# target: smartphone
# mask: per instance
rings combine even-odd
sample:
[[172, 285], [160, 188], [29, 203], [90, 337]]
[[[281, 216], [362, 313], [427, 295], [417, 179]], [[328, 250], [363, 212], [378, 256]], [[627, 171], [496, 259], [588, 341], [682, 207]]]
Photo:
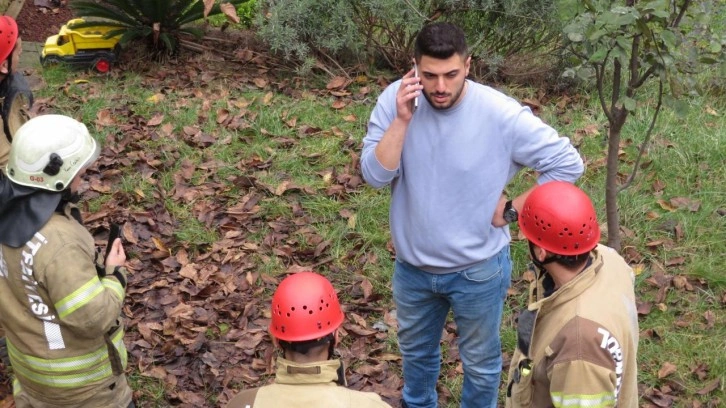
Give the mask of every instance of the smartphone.
[[118, 224], [111, 223], [110, 226], [109, 236], [108, 238], [105, 257], [105, 260], [108, 256], [112, 247], [113, 243], [115, 239], [120, 237], [121, 233], [120, 232], [120, 228]]
[[[418, 97], [415, 97], [413, 103], [413, 112], [415, 112], [417, 110], [418, 106]], [[415, 71], [414, 75], [417, 79], [419, 75], [417, 65], [414, 59], [414, 71]]]

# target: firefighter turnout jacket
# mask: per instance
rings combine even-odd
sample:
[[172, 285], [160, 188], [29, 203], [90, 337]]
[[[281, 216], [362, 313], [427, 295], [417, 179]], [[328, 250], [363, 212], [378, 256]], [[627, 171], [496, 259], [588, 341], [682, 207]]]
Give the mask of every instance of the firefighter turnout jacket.
[[17, 74], [13, 74], [0, 84], [0, 162], [0, 172], [5, 172], [5, 167], [8, 161], [9, 154], [12, 136], [29, 118], [29, 111], [33, 102], [33, 96], [27, 83], [22, 75]]
[[9, 355], [15, 377], [13, 390], [17, 407], [127, 407], [131, 402], [131, 392], [124, 375], [128, 354], [123, 342], [124, 330], [120, 315], [125, 295], [125, 269], [116, 267], [97, 270], [93, 238], [81, 223], [72, 216], [73, 206], [67, 203], [63, 209], [52, 214], [47, 222], [26, 242], [18, 247], [0, 244], [0, 301], [2, 305], [0, 320], [5, 329]]
[[634, 273], [621, 256], [609, 247], [598, 245], [591, 253], [591, 263], [577, 276], [552, 293], [547, 293], [549, 284], [546, 273], [537, 280], [532, 282], [529, 307], [520, 313], [518, 320], [518, 345], [511, 361], [507, 390], [506, 407], [610, 407], [633, 408], [638, 406], [636, 353], [639, 334], [634, 292]]
[[339, 360], [331, 360], [302, 364], [279, 358], [276, 364], [276, 372], [275, 383], [263, 387], [244, 390], [237, 395], [228, 403], [227, 408], [307, 408], [311, 407], [322, 408], [391, 408], [376, 393], [364, 392], [348, 389], [345, 385], [343, 363]]

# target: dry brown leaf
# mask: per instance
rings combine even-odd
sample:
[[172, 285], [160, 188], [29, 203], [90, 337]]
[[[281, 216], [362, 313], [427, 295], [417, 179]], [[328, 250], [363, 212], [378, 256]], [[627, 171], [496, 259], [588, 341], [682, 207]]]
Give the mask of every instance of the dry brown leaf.
[[669, 200], [672, 206], [681, 209], [687, 209], [692, 212], [696, 212], [700, 209], [701, 201], [699, 200], [693, 200], [687, 197], [674, 197]]
[[693, 366], [690, 367], [691, 373], [695, 375], [700, 381], [704, 381], [707, 378], [709, 369], [708, 365], [704, 363], [700, 363], [699, 365]]
[[340, 76], [336, 76], [326, 85], [326, 89], [330, 90], [335, 89], [340, 89], [346, 87], [349, 83], [348, 79], [344, 77]]
[[677, 208], [672, 205], [664, 200], [660, 199], [656, 201], [660, 206], [662, 208], [665, 210], [670, 211], [672, 212], [677, 210]]
[[707, 323], [706, 328], [709, 329], [713, 328], [715, 324], [716, 318], [715, 313], [711, 310], [706, 310], [708, 311], [704, 312], [703, 316]]
[[654, 220], [660, 218], [660, 215], [657, 213], [653, 211], [648, 211], [646, 214], [646, 218], [649, 220]]
[[371, 283], [367, 278], [363, 278], [361, 282], [361, 287], [363, 291], [364, 297], [366, 300], [370, 298], [373, 292], [373, 287]]
[[220, 3], [220, 9], [226, 17], [229, 22], [236, 24], [240, 22], [240, 19], [237, 12], [235, 5], [228, 3]]
[[337, 99], [332, 103], [331, 107], [336, 110], [341, 109], [347, 106], [347, 104], [344, 100], [340, 99]]
[[638, 302], [637, 305], [637, 311], [638, 315], [648, 315], [651, 311], [652, 307], [652, 303], [650, 302]]
[[718, 112], [710, 106], [707, 105], [705, 108], [706, 113], [713, 116], [719, 116]]
[[673, 364], [669, 362], [665, 362], [659, 370], [657, 375], [659, 379], [661, 379], [666, 377], [676, 372], [677, 371], [677, 367]]
[[217, 124], [221, 124], [228, 120], [229, 119], [230, 113], [230, 111], [226, 109], [222, 108], [217, 110], [217, 118], [216, 122]]
[[114, 124], [114, 121], [112, 117], [110, 109], [102, 109], [97, 112], [95, 124], [98, 126], [109, 126]]
[[669, 266], [676, 266], [681, 265], [685, 263], [685, 257], [679, 256], [681, 257], [675, 257], [670, 259], [666, 261], [665, 265], [668, 267]]
[[215, 3], [215, 0], [203, 0], [204, 8], [203, 14], [205, 18], [208, 17], [209, 14]]
[[172, 135], [174, 126], [170, 123], [165, 123], [167, 124], [162, 125], [160, 130], [163, 135], [168, 137]]
[[665, 182], [659, 179], [657, 179], [652, 183], [652, 187], [653, 191], [658, 192], [663, 191], [665, 188], [666, 187]]
[[673, 284], [675, 288], [680, 290], [684, 289], [688, 291], [692, 291], [694, 290], [693, 286], [689, 283], [687, 278], [684, 276], [680, 275], [676, 275], [673, 279]]
[[253, 82], [257, 87], [262, 89], [266, 87], [268, 83], [269, 82], [265, 79], [260, 77], [257, 77], [253, 79]]
[[161, 251], [169, 253], [170, 252], [168, 249], [160, 239], [156, 237], [152, 237], [152, 240], [156, 248]]
[[160, 125], [163, 121], [165, 115], [160, 113], [156, 113], [147, 123], [147, 126], [151, 126], [151, 127]]
[[275, 188], [274, 193], [277, 196], [282, 196], [287, 190], [291, 188], [292, 184], [292, 182], [288, 180], [286, 180], [281, 183]]
[[710, 393], [719, 387], [721, 379], [722, 378], [716, 378], [705, 386], [705, 387], [698, 391], [696, 393], [700, 395], [706, 395]]

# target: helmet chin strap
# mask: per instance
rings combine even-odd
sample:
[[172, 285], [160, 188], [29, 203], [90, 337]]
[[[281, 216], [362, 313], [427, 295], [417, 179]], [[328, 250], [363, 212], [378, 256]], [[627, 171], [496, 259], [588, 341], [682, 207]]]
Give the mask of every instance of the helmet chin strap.
[[531, 256], [532, 262], [538, 269], [537, 278], [541, 278], [540, 277], [547, 272], [545, 265], [553, 262], [557, 260], [557, 256], [551, 256], [547, 258], [546, 257], [544, 261], [540, 261], [537, 257], [535, 253], [535, 245], [530, 241], [528, 241], [530, 254]]

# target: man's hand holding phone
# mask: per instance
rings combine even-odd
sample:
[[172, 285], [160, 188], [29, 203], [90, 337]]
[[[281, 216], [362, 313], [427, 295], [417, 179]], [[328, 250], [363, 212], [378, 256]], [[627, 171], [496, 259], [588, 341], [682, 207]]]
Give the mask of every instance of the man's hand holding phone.
[[420, 83], [420, 79], [418, 75], [418, 69], [414, 59], [414, 65], [412, 69], [403, 76], [397, 96], [397, 105], [400, 118], [406, 121], [410, 120], [413, 114], [418, 107], [419, 103], [418, 98], [423, 88], [423, 87]]
[[[413, 100], [413, 107], [412, 112], [416, 113], [414, 112], [417, 110], [419, 103], [418, 96], [415, 96]], [[418, 81], [419, 76], [418, 69], [415, 59], [414, 60], [414, 76]], [[420, 82], [417, 83], [420, 84]]]

